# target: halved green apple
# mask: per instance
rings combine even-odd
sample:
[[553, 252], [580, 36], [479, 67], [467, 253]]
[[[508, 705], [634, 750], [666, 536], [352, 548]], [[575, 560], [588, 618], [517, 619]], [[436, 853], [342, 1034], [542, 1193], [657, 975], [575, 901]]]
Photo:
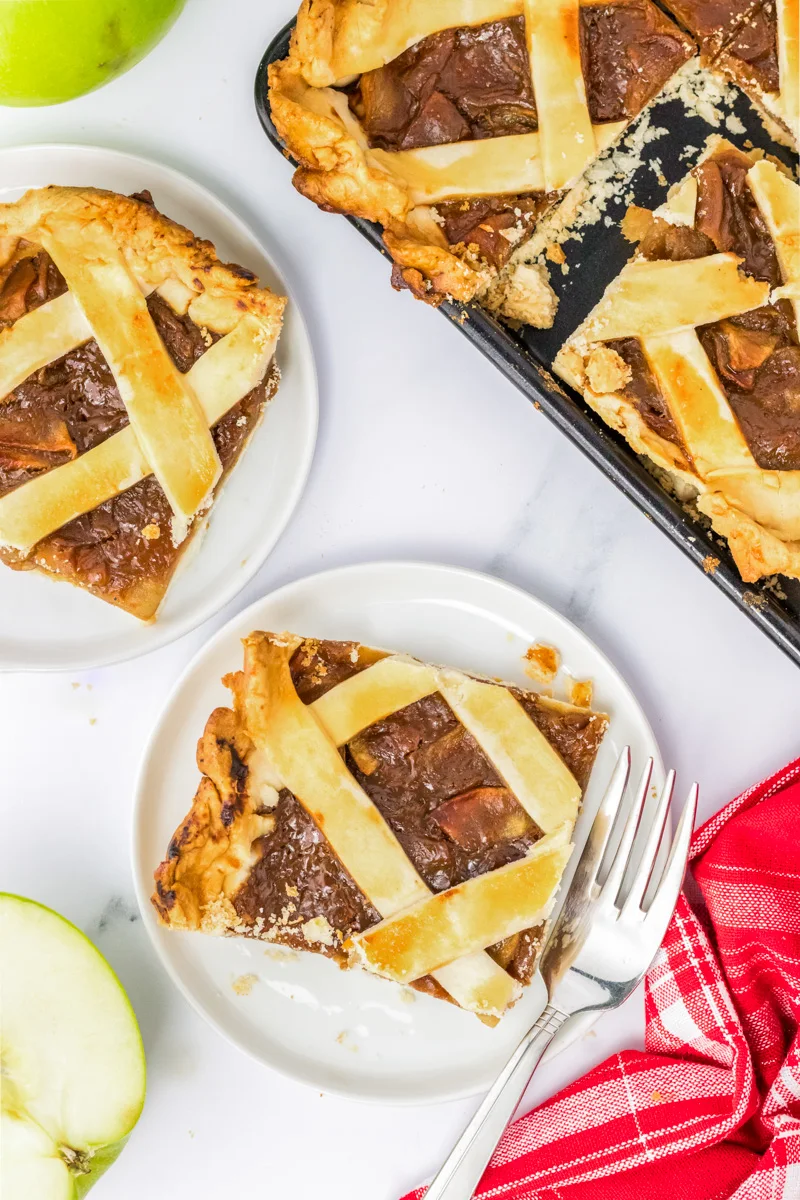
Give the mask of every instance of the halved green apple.
[[79, 930], [56, 913], [32, 901], [0, 893], [0, 1190], [3, 1200], [79, 1200], [118, 1155], [141, 1113], [145, 1092], [145, 1058], [137, 1021], [123, 988], [105, 959]]

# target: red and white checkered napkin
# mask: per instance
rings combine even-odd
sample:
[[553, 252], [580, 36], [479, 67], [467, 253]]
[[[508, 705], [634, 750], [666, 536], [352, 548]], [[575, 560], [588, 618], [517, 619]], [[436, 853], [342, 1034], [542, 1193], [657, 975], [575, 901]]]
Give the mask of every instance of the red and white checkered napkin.
[[[646, 979], [646, 1050], [618, 1053], [543, 1105], [515, 1122], [505, 1133], [475, 1196], [482, 1200], [800, 1200], [800, 758], [773, 777], [743, 793], [696, 833], [692, 847], [694, 881], [682, 896], [661, 950]], [[419, 1188], [404, 1200], [421, 1200], [426, 1188]]]

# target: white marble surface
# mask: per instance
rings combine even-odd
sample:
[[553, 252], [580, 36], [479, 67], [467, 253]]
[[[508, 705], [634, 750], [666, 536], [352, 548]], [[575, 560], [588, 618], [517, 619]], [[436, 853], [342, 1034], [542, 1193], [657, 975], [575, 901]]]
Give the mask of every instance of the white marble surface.
[[[0, 144], [70, 140], [118, 147], [162, 159], [194, 175], [228, 200], [274, 247], [311, 323], [321, 376], [322, 420], [316, 461], [305, 499], [270, 560], [230, 609], [184, 640], [143, 660], [81, 676], [7, 676], [0, 678], [4, 776], [0, 805], [0, 878], [3, 888], [29, 895], [61, 911], [93, 937], [123, 978], [140, 1018], [149, 1059], [149, 1095], [144, 1115], [125, 1153], [93, 1193], [100, 1200], [138, 1200], [154, 1189], [177, 1200], [290, 1196], [295, 1200], [390, 1200], [431, 1172], [475, 1102], [425, 1109], [366, 1108], [311, 1092], [244, 1059], [202, 1024], [166, 979], [148, 946], [134, 907], [128, 850], [132, 783], [143, 743], [169, 686], [196, 649], [235, 610], [277, 584], [329, 566], [387, 556], [451, 562], [494, 572], [532, 591], [575, 620], [620, 666], [648, 712], [667, 762], [702, 782], [704, 815], [800, 750], [797, 727], [800, 673], [442, 318], [389, 288], [387, 265], [342, 220], [318, 212], [291, 190], [289, 169], [263, 138], [252, 104], [252, 82], [260, 54], [293, 8], [292, 0], [191, 0], [173, 31], [145, 62], [100, 92], [51, 110], [0, 110]], [[528, 1101], [541, 1099], [616, 1049], [641, 1040], [641, 996], [538, 1075]]]

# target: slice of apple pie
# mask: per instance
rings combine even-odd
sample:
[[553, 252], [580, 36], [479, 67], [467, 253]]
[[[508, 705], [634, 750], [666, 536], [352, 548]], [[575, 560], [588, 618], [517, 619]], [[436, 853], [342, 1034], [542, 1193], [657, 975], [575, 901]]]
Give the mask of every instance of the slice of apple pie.
[[203, 775], [190, 812], [175, 834], [155, 875], [154, 905], [162, 923], [176, 929], [243, 935], [328, 955], [345, 967], [358, 966], [456, 1003], [493, 1024], [517, 998], [534, 973], [544, 931], [571, 849], [571, 836], [586, 784], [608, 721], [604, 716], [519, 688], [360, 645], [257, 632], [245, 639], [244, 670], [224, 679], [233, 692], [233, 707], [213, 711], [198, 746], [198, 764]]
[[273, 359], [286, 300], [261, 287], [248, 269], [219, 261], [214, 247], [158, 213], [148, 192], [129, 197], [89, 188], [48, 187], [29, 192], [14, 204], [0, 204], [0, 561], [15, 569], [33, 569], [72, 583], [144, 620], [155, 616], [180, 558], [245, 447], [278, 383]]

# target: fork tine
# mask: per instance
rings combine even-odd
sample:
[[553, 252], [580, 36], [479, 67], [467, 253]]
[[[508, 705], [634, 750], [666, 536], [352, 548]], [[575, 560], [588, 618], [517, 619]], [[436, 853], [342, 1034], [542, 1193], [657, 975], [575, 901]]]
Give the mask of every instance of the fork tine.
[[630, 748], [626, 746], [620, 753], [609, 783], [601, 801], [594, 819], [575, 873], [574, 881], [570, 891], [576, 894], [578, 890], [585, 894], [595, 882], [627, 784], [630, 771], [631, 759]]
[[648, 758], [639, 783], [635, 798], [630, 810], [621, 839], [606, 879], [602, 886], [601, 894], [615, 903], [629, 863], [632, 848], [640, 822], [645, 801], [648, 794], [653, 768], [653, 758]]
[[654, 940], [657, 934], [659, 943], [663, 938], [675, 907], [683, 881], [690, 842], [694, 826], [699, 792], [698, 784], [694, 783], [691, 788], [677, 827], [666, 866], [655, 896], [645, 916], [645, 928], [651, 929]]
[[653, 872], [666, 822], [670, 804], [673, 796], [676, 776], [674, 770], [670, 770], [661, 793], [639, 864], [636, 869], [629, 892], [622, 907], [627, 916], [636, 908], [640, 908]]

